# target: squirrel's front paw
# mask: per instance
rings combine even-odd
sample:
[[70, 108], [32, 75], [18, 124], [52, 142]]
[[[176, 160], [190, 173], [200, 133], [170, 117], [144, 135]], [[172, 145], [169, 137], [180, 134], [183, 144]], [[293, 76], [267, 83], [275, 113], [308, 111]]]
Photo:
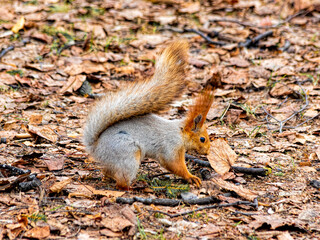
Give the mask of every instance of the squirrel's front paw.
[[188, 180], [189, 183], [194, 184], [198, 187], [200, 187], [201, 183], [201, 182], [200, 178], [197, 177], [193, 175], [191, 175], [191, 176]]

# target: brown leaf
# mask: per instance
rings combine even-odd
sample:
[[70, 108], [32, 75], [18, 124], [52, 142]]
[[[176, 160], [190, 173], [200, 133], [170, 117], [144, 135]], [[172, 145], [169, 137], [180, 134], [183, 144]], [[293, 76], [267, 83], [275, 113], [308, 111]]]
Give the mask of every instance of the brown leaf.
[[15, 33], [17, 33], [22, 29], [24, 28], [25, 20], [25, 19], [22, 15], [19, 20], [17, 22], [12, 28], [11, 31]]
[[24, 66], [34, 69], [35, 69], [42, 72], [46, 72], [51, 71], [57, 68], [56, 67], [54, 64], [46, 63], [28, 63]]
[[228, 84], [244, 84], [248, 83], [249, 79], [249, 75], [247, 70], [239, 70], [237, 71], [229, 69], [230, 71], [230, 72], [229, 76], [225, 77], [223, 77], [221, 81]]
[[65, 161], [65, 158], [63, 157], [54, 157], [53, 159], [53, 157], [50, 159], [44, 159], [44, 163], [45, 162], [47, 166], [49, 171], [52, 171], [59, 170], [63, 169]]
[[84, 75], [78, 75], [74, 76], [70, 76], [68, 79], [68, 81], [65, 85], [60, 91], [60, 93], [72, 93], [76, 91], [81, 87], [83, 83], [86, 79], [86, 76]]
[[283, 233], [277, 236], [278, 240], [294, 240], [294, 239], [290, 234], [289, 232], [283, 232]]
[[266, 224], [270, 226], [270, 229], [274, 229], [273, 230], [286, 225], [290, 226], [294, 226], [298, 228], [303, 229], [303, 222], [299, 221], [301, 220], [294, 219], [288, 218], [290, 217], [284, 218], [280, 217], [278, 214], [275, 214], [271, 215], [256, 215], [252, 217], [255, 219], [255, 220], [249, 223], [249, 227], [252, 228], [257, 229], [261, 227], [262, 225]]
[[117, 233], [127, 231], [129, 236], [135, 234], [135, 231], [137, 223], [136, 216], [134, 212], [127, 206], [123, 207], [117, 206], [111, 206], [106, 209], [106, 218], [102, 219], [101, 224], [105, 227], [113, 232], [105, 232], [105, 234], [110, 235], [108, 234], [112, 235], [114, 234], [112, 233]]
[[238, 57], [234, 57], [229, 59], [229, 63], [230, 65], [240, 67], [245, 68], [250, 66], [250, 63], [246, 60], [242, 58]]
[[106, 70], [106, 68], [101, 64], [94, 63], [90, 61], [84, 61], [80, 64], [76, 64], [76, 63], [66, 67], [64, 70], [64, 72], [71, 76], [76, 75], [83, 73], [91, 74], [92, 73], [101, 72], [105, 72]]
[[53, 40], [53, 37], [43, 33], [38, 32], [34, 32], [32, 35], [32, 38], [45, 42], [49, 44], [51, 44]]
[[189, 61], [190, 64], [196, 66], [198, 68], [200, 68], [205, 67], [203, 66], [210, 64], [206, 61], [205, 61], [198, 59], [194, 58], [190, 58]]
[[44, 115], [38, 114], [32, 114], [29, 118], [29, 124], [34, 125], [41, 124], [43, 116]]
[[90, 198], [94, 196], [95, 195], [101, 196], [105, 196], [109, 198], [113, 198], [120, 197], [126, 193], [122, 191], [103, 190], [97, 190], [91, 186], [87, 185], [73, 185], [73, 190], [72, 188], [70, 195], [69, 193], [69, 197], [82, 196]]
[[125, 75], [130, 75], [134, 74], [135, 70], [135, 68], [131, 66], [124, 66], [116, 68], [115, 69], [116, 73], [117, 73]]
[[236, 192], [239, 196], [250, 201], [253, 201], [256, 197], [257, 199], [258, 195], [250, 190], [245, 188], [244, 187], [240, 185], [236, 185], [232, 183], [228, 182], [225, 181], [220, 178], [215, 178], [215, 177], [211, 179], [211, 180], [220, 187], [227, 190]]
[[236, 153], [235, 153], [224, 139], [217, 139], [212, 142], [211, 141], [211, 145], [209, 153], [207, 157], [210, 163], [210, 164], [215, 171], [221, 175], [223, 175], [229, 171], [231, 167], [235, 162], [237, 158], [237, 157]]
[[200, 11], [200, 2], [186, 2], [182, 4], [181, 8], [179, 8], [179, 12], [182, 13], [188, 13], [190, 14], [195, 13]]
[[50, 227], [48, 226], [41, 227], [37, 226], [38, 227], [35, 227], [25, 233], [24, 236], [25, 237], [38, 239], [42, 239], [47, 238], [50, 234]]
[[49, 188], [50, 192], [54, 193], [58, 193], [62, 191], [62, 189], [73, 181], [73, 179], [71, 178], [69, 178], [63, 181], [54, 183], [50, 188], [50, 190]]
[[286, 85], [282, 83], [279, 82], [278, 84], [277, 82], [271, 90], [270, 93], [271, 96], [275, 97], [286, 96], [293, 93], [293, 90]]
[[50, 141], [51, 142], [57, 142], [58, 137], [54, 130], [47, 126], [38, 126], [28, 125], [28, 127], [27, 131], [32, 134], [34, 134]]

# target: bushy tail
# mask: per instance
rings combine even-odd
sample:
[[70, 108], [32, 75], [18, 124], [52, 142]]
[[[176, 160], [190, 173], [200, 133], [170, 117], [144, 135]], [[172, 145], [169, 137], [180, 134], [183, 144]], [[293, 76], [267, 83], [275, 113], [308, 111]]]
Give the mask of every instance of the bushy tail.
[[186, 85], [186, 72], [185, 68], [187, 64], [188, 54], [188, 44], [184, 41], [177, 41], [170, 44], [162, 53], [156, 63], [154, 76], [150, 80], [140, 81], [126, 85], [120, 90], [116, 92], [111, 92], [107, 94], [94, 105], [89, 114], [87, 120], [84, 130], [84, 142], [90, 153], [94, 144], [105, 129], [118, 122], [135, 116], [139, 116], [151, 113], [156, 113], [165, 109], [176, 99], [180, 97]]

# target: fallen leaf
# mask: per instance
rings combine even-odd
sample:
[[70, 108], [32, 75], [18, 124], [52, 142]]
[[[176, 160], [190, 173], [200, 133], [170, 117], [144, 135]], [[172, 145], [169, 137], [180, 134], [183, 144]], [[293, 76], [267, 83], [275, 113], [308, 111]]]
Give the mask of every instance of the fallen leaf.
[[51, 142], [57, 142], [58, 138], [57, 132], [56, 134], [54, 131], [54, 130], [47, 126], [40, 126], [28, 125], [27, 131], [32, 134], [34, 134], [50, 141]]
[[69, 194], [69, 198], [77, 196], [84, 196], [90, 198], [94, 196], [95, 195], [101, 196], [105, 196], [109, 198], [115, 198], [120, 197], [126, 193], [123, 191], [104, 190], [97, 190], [91, 186], [87, 185], [74, 185], [73, 188]]
[[101, 72], [105, 72], [106, 70], [106, 69], [103, 64], [98, 63], [94, 63], [90, 61], [84, 61], [79, 64], [74, 63], [64, 69], [64, 72], [72, 76], [77, 75], [83, 73], [91, 74], [92, 73]]
[[288, 85], [278, 82], [278, 84], [277, 82], [271, 90], [270, 93], [271, 96], [275, 97], [286, 96], [293, 93], [293, 89], [289, 88]]
[[34, 125], [41, 124], [43, 116], [44, 115], [38, 114], [32, 114], [29, 118], [29, 124]]
[[232, 57], [234, 58], [230, 58], [229, 61], [229, 65], [240, 67], [245, 68], [250, 66], [250, 63], [246, 60], [242, 58], [238, 57]]
[[179, 12], [182, 13], [188, 13], [190, 14], [195, 13], [200, 11], [200, 2], [186, 2], [182, 4], [181, 8], [179, 8]]
[[24, 28], [25, 20], [25, 19], [22, 15], [19, 20], [17, 22], [12, 28], [11, 31], [15, 33], [17, 33], [22, 29]]
[[125, 75], [130, 75], [134, 74], [135, 70], [135, 68], [131, 66], [124, 66], [116, 68], [115, 69], [116, 73], [119, 73]]
[[86, 76], [84, 75], [78, 75], [74, 76], [70, 76], [68, 79], [68, 81], [60, 91], [60, 93], [70, 93], [70, 94], [77, 91], [83, 84], [83, 83], [86, 79]]
[[236, 153], [235, 153], [224, 139], [217, 139], [210, 143], [211, 144], [208, 156], [207, 157], [211, 166], [215, 171], [221, 175], [223, 175], [229, 171], [231, 167], [235, 162], [237, 158], [237, 157]]
[[270, 229], [276, 229], [280, 227], [284, 227], [286, 225], [290, 227], [291, 226], [298, 227], [296, 228], [304, 229], [303, 227], [304, 223], [301, 221], [297, 219], [293, 219], [288, 217], [284, 218], [283, 218], [277, 214], [269, 215], [264, 215], [260, 214], [262, 215], [256, 215], [252, 216], [255, 220], [249, 223], [249, 227], [252, 228], [257, 229], [261, 227], [266, 224], [266, 225], [270, 226]]
[[224, 181], [223, 179], [214, 177], [211, 180], [220, 187], [227, 190], [236, 192], [239, 196], [250, 201], [253, 201], [256, 197], [257, 199], [258, 195], [252, 191], [248, 189], [247, 189], [240, 185], [236, 185], [232, 183]]
[[63, 181], [54, 183], [50, 188], [50, 190], [49, 188], [50, 192], [54, 193], [58, 193], [62, 191], [62, 189], [73, 181], [73, 179], [71, 178], [69, 178]]
[[60, 156], [61, 157], [57, 156], [59, 157], [53, 157], [49, 159], [43, 159], [43, 160], [46, 164], [48, 168], [49, 172], [50, 171], [62, 170], [64, 166], [65, 160], [65, 158]]
[[289, 232], [285, 232], [277, 236], [278, 240], [294, 240], [294, 239], [290, 234]]
[[25, 237], [39, 239], [43, 239], [49, 237], [50, 233], [50, 227], [48, 226], [41, 227], [37, 226], [38, 227], [35, 227], [25, 233], [24, 236]]

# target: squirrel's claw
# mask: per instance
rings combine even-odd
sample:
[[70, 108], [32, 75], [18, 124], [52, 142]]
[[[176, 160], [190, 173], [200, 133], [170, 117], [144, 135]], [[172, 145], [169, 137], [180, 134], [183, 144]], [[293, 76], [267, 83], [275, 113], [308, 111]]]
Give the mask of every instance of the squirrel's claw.
[[197, 177], [193, 175], [191, 175], [191, 176], [188, 180], [189, 183], [194, 184], [199, 188], [200, 187], [202, 182], [201, 182], [200, 178]]

